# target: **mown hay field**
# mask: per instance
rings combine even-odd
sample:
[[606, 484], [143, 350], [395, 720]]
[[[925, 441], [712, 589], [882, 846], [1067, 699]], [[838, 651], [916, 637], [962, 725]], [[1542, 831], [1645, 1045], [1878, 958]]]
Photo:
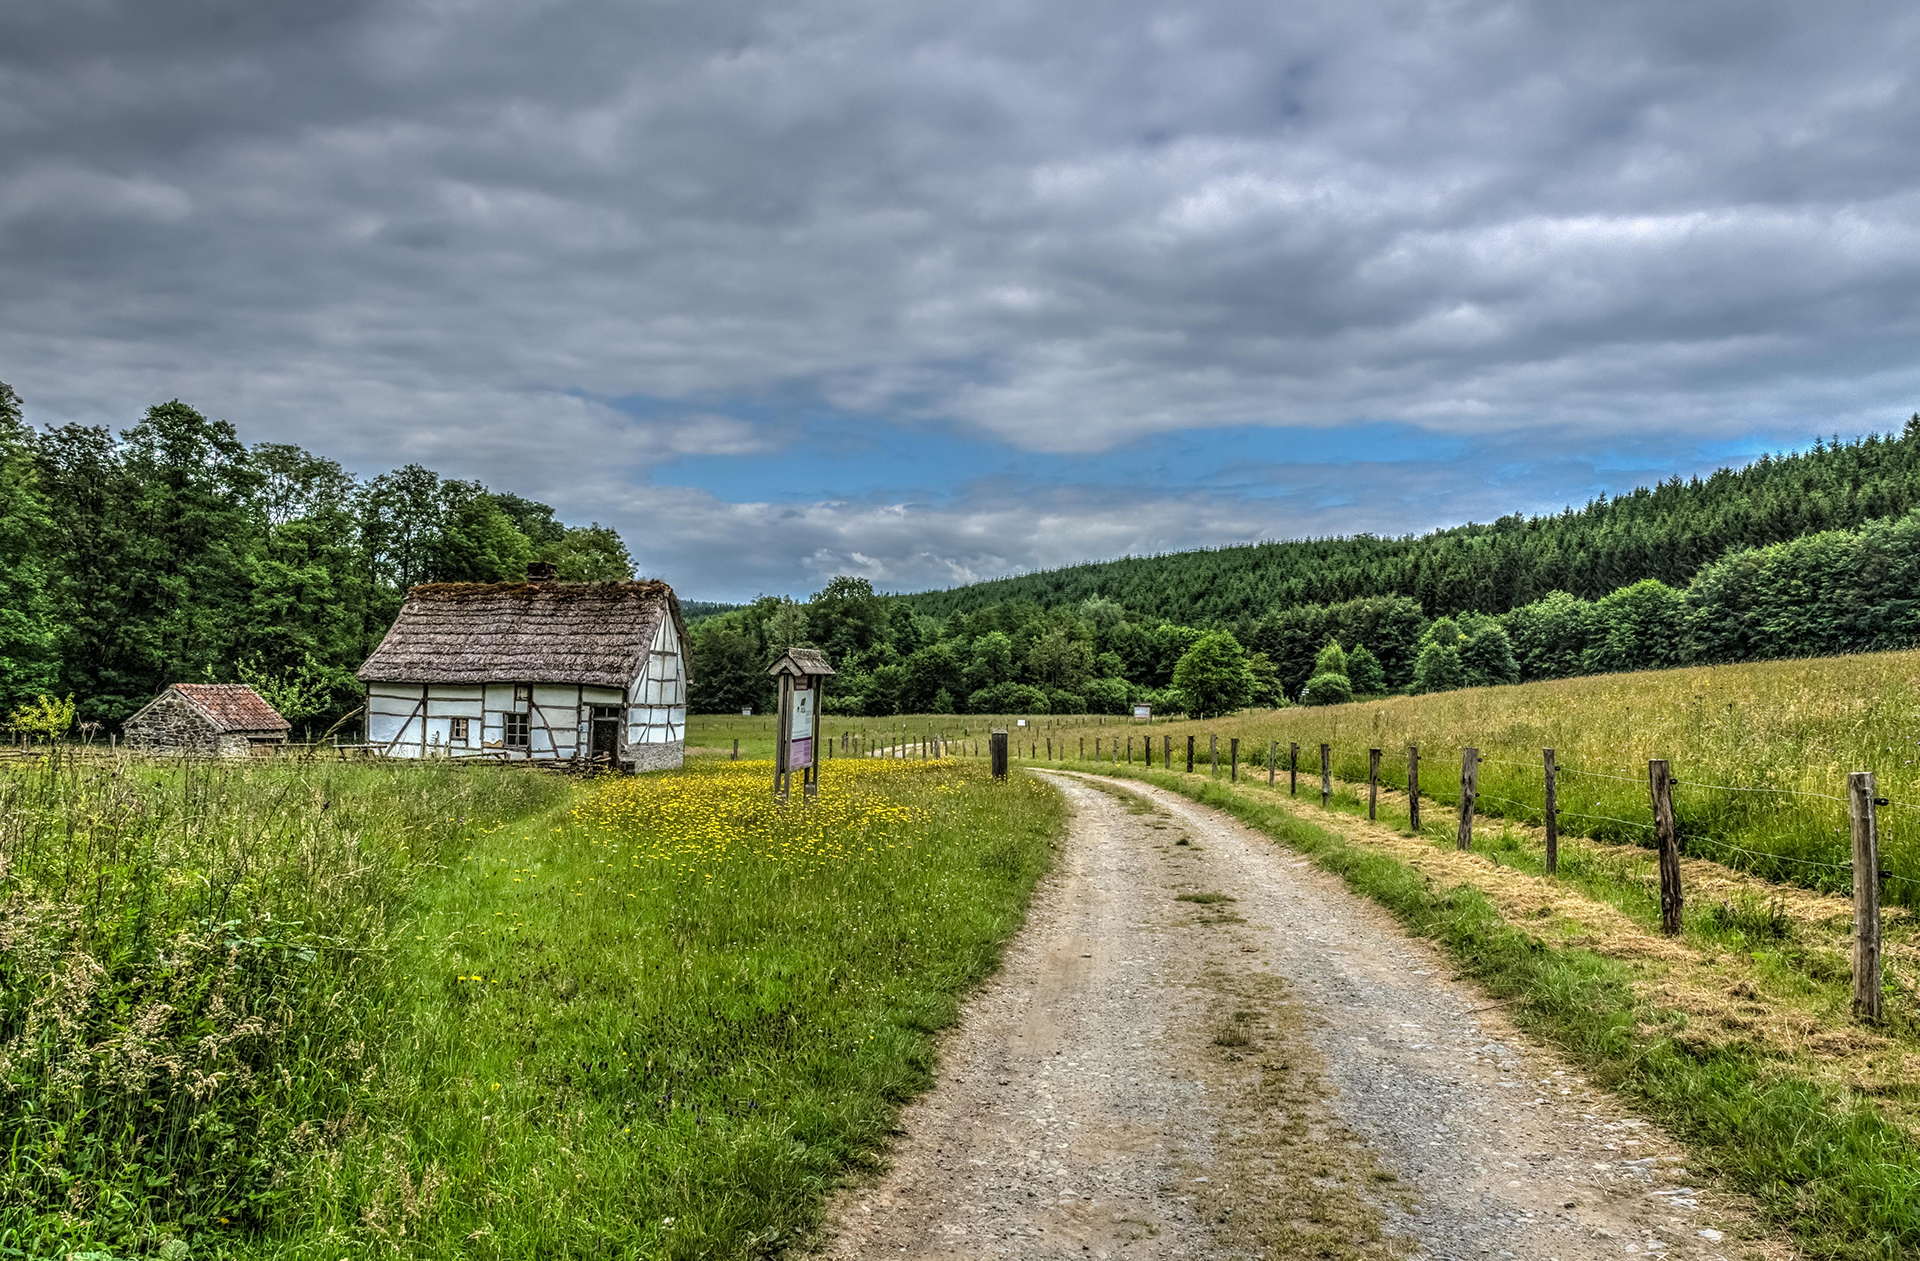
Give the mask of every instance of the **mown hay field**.
[[875, 1149], [903, 1101], [928, 1081], [932, 1040], [1017, 926], [1063, 815], [1056, 795], [1025, 776], [995, 785], [976, 764], [845, 763], [823, 778], [818, 802], [774, 803], [768, 763], [700, 763], [682, 772], [574, 783], [538, 773], [482, 766], [194, 765], [84, 761], [0, 770], [0, 937], [1, 1127], [10, 1138], [0, 1197], [0, 1256], [97, 1251], [113, 1257], [554, 1257], [762, 1255], [812, 1229], [826, 1188]]

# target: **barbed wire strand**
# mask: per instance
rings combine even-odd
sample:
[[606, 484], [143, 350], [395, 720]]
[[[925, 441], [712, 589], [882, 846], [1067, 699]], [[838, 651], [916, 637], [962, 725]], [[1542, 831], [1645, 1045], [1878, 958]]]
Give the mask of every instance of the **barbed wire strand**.
[[1695, 781], [1674, 778], [1671, 783], [1676, 787], [1681, 787], [1732, 792], [1763, 793], [1815, 797], [1848, 805], [1847, 799], [1828, 794], [1811, 791], [1761, 787], [1746, 787], [1699, 783]]
[[1604, 772], [1592, 771], [1570, 766], [1561, 766], [1556, 769], [1561, 773], [1581, 777], [1588, 777], [1609, 779], [1638, 785], [1646, 782], [1639, 777], [1617, 775]]
[[1653, 824], [1621, 819], [1611, 816], [1600, 816], [1565, 810], [1556, 811], [1562, 817], [1571, 817], [1614, 822], [1648, 831], [1654, 831]]

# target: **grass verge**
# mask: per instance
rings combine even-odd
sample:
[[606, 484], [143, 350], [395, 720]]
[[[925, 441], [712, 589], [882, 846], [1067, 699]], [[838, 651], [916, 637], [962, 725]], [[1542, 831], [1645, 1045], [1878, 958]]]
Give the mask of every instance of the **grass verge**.
[[996, 785], [980, 765], [846, 760], [824, 775], [819, 801], [780, 806], [770, 798], [770, 763], [707, 762], [676, 773], [603, 781], [571, 806], [475, 837], [437, 889], [404, 953], [410, 985], [378, 1112], [333, 1157], [310, 1170], [309, 1215], [280, 1255], [334, 1258], [344, 1243], [422, 1258], [753, 1257], [774, 1254], [816, 1229], [824, 1191], [879, 1148], [903, 1103], [930, 1082], [934, 1032], [951, 1022], [966, 991], [994, 970], [1065, 817], [1057, 793], [1025, 775]]
[[1625, 964], [1590, 949], [1551, 943], [1505, 918], [1491, 897], [1468, 884], [1443, 885], [1400, 859], [1356, 845], [1279, 804], [1263, 802], [1210, 780], [1108, 766], [1088, 769], [1150, 783], [1219, 809], [1299, 851], [1396, 915], [1412, 931], [1444, 945], [1461, 973], [1512, 1004], [1514, 1021], [1580, 1062], [1598, 1083], [1628, 1096], [1694, 1150], [1697, 1164], [1749, 1194], [1815, 1258], [1898, 1258], [1920, 1249], [1920, 1150], [1861, 1096], [1806, 1079], [1748, 1042], [1710, 1044], [1681, 1036], [1686, 1021], [1649, 1006]]

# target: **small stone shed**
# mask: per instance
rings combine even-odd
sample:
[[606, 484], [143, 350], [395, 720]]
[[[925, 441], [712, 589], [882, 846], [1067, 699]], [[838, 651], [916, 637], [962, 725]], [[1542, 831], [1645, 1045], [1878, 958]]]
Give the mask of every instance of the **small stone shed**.
[[124, 743], [130, 750], [159, 755], [246, 757], [256, 751], [286, 744], [291, 724], [251, 687], [243, 684], [178, 683], [169, 686], [124, 723]]
[[678, 767], [683, 764], [689, 671], [685, 655], [686, 631], [677, 597], [665, 582], [564, 583], [543, 575], [525, 583], [424, 585], [412, 588], [394, 624], [357, 674], [367, 688], [367, 739], [374, 752], [395, 757], [488, 757], [514, 761], [593, 761], [643, 771]]

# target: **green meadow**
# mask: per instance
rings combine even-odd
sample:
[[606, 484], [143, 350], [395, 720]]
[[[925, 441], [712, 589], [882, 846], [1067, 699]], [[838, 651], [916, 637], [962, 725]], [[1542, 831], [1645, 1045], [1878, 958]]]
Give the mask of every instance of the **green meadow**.
[[684, 772], [584, 782], [505, 768], [304, 763], [186, 766], [65, 758], [1, 769], [0, 1056], [7, 1158], [0, 1180], [0, 1256], [338, 1258], [370, 1251], [409, 1257], [738, 1257], [764, 1255], [814, 1229], [826, 1189], [868, 1160], [902, 1102], [928, 1082], [932, 1041], [1018, 924], [1062, 818], [1057, 796], [1024, 776], [996, 786], [976, 764], [852, 762], [825, 778], [817, 803], [773, 803], [767, 763], [698, 762]]

